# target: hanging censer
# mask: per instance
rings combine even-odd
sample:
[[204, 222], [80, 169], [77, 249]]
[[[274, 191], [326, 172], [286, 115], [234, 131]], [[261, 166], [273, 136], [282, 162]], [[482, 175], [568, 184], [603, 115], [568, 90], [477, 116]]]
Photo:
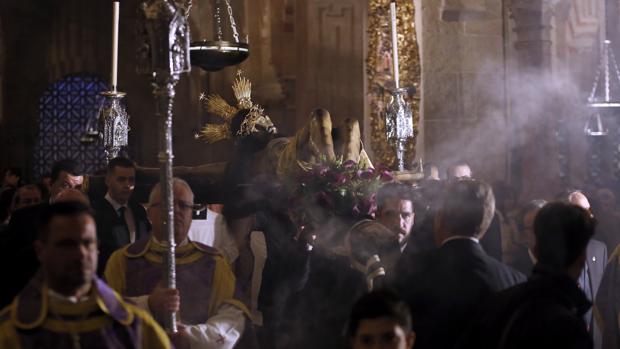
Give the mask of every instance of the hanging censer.
[[245, 42], [241, 42], [233, 14], [233, 10], [229, 0], [223, 0], [225, 9], [232, 33], [232, 41], [224, 40], [222, 28], [222, 0], [214, 0], [214, 17], [216, 29], [217, 40], [204, 40], [192, 42], [190, 46], [190, 58], [193, 65], [198, 66], [207, 71], [218, 71], [225, 67], [239, 64], [249, 57], [249, 46], [247, 36]]

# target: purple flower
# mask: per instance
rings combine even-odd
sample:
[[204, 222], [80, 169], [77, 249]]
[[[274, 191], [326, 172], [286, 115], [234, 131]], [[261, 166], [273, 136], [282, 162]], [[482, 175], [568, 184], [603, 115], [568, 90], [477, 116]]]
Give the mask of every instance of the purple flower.
[[362, 172], [361, 177], [361, 179], [368, 180], [374, 179], [372, 178], [376, 175], [374, 175], [374, 171], [372, 169], [368, 169], [368, 170]]
[[324, 176], [329, 172], [329, 167], [325, 165], [320, 164], [313, 167], [312, 172], [313, 175]]
[[334, 185], [340, 185], [346, 183], [347, 179], [346, 175], [343, 173], [331, 173], [329, 180], [330, 183]]
[[382, 163], [380, 163], [376, 165], [375, 168], [378, 172], [389, 171], [389, 167]]
[[357, 164], [355, 161], [351, 160], [348, 160], [342, 164], [342, 167], [345, 169], [350, 169], [354, 168]]
[[385, 170], [381, 172], [380, 177], [381, 181], [386, 182], [390, 182], [394, 180], [394, 178], [391, 172], [387, 170]]

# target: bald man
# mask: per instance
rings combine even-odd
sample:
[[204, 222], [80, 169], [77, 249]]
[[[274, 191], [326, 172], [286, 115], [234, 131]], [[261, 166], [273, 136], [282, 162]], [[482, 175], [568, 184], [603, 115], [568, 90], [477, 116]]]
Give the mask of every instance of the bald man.
[[63, 202], [78, 202], [90, 207], [90, 201], [88, 197], [85, 193], [80, 190], [72, 188], [68, 189], [64, 189], [58, 192], [52, 197], [50, 199], [50, 204], [54, 203]]
[[249, 315], [247, 308], [239, 299], [235, 285], [235, 278], [227, 262], [217, 250], [205, 245], [189, 240], [188, 234], [192, 219], [192, 211], [194, 203], [194, 195], [188, 183], [176, 177], [173, 182], [174, 200], [174, 234], [176, 245], [176, 289], [164, 288], [162, 263], [166, 250], [166, 233], [163, 229], [163, 207], [160, 184], [154, 187], [149, 198], [147, 214], [152, 223], [152, 234], [144, 236], [139, 240], [113, 253], [108, 261], [104, 275], [106, 280], [112, 288], [123, 295], [131, 298], [142, 308], [148, 311], [161, 323], [170, 312], [178, 312], [179, 333], [172, 338], [177, 349], [218, 348], [233, 348], [243, 333], [246, 319], [244, 314]]
[[[600, 241], [591, 238], [586, 251], [586, 262], [578, 281], [580, 287], [586, 295], [589, 301], [594, 301], [602, 281], [608, 257], [606, 245]], [[560, 200], [580, 207], [589, 212], [593, 216], [590, 203], [587, 197], [582, 191], [574, 189], [568, 189], [559, 198]], [[602, 337], [600, 325], [594, 319], [594, 314], [592, 310], [589, 310], [584, 317], [589, 333], [592, 335], [594, 343], [594, 349], [600, 349], [602, 346]]]

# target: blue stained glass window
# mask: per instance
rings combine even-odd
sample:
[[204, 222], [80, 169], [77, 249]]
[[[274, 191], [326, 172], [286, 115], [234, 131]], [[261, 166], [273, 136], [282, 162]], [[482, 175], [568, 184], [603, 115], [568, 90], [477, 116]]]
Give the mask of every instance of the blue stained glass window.
[[34, 174], [39, 177], [46, 172], [50, 171], [53, 163], [58, 160], [66, 158], [71, 158], [81, 163], [86, 173], [93, 173], [105, 166], [105, 156], [99, 142], [92, 144], [83, 144], [79, 141], [89, 120], [97, 116], [102, 99], [99, 93], [107, 89], [107, 84], [101, 79], [95, 76], [85, 75], [72, 75], [54, 83], [48, 87], [39, 100], [38, 136], [34, 152]]

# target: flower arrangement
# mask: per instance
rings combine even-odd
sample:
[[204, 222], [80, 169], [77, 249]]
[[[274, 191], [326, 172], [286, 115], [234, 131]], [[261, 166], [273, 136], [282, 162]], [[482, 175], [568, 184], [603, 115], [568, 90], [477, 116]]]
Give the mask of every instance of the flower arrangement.
[[388, 169], [382, 166], [375, 168], [363, 168], [351, 160], [343, 162], [339, 160], [333, 161], [322, 160], [317, 163], [309, 165], [307, 169], [302, 171], [292, 184], [293, 204], [298, 210], [305, 210], [318, 207], [337, 216], [353, 218], [358, 218], [373, 214], [376, 209], [375, 194], [380, 186], [384, 183], [393, 181], [394, 177]]

